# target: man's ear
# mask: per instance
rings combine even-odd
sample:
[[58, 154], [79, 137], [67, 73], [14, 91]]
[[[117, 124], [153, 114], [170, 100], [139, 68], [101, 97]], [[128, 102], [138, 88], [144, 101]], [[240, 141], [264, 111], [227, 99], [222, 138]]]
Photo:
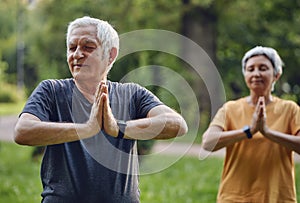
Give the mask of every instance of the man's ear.
[[112, 48], [110, 51], [109, 56], [109, 65], [111, 65], [111, 63], [115, 60], [117, 56], [117, 51], [118, 53], [117, 48], [113, 47]]

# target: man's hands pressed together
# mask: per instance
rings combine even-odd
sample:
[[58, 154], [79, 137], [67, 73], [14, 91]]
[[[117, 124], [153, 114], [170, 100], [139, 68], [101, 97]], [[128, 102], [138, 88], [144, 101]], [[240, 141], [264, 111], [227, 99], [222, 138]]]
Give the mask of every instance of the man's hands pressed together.
[[100, 130], [104, 130], [106, 134], [113, 136], [113, 137], [117, 137], [119, 129], [116, 119], [115, 119], [109, 104], [108, 86], [106, 85], [104, 81], [101, 81], [98, 86], [95, 94], [95, 98], [94, 103], [92, 107], [90, 117], [88, 123], [91, 129], [94, 133], [95, 134], [99, 132]]

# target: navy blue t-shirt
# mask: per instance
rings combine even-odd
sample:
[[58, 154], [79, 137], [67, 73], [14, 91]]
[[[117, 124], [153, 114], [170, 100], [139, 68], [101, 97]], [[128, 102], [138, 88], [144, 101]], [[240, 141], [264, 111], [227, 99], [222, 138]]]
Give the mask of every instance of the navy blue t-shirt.
[[[136, 140], [118, 139], [110, 136], [101, 131], [96, 135], [90, 138], [77, 141], [54, 145], [47, 146], [44, 155], [41, 168], [41, 176], [43, 187], [42, 198], [44, 203], [115, 203], [127, 203], [139, 202], [137, 146]], [[73, 79], [64, 79], [60, 80], [46, 80], [41, 82], [29, 98], [22, 112], [32, 114], [38, 117], [41, 121], [54, 122], [65, 122], [82, 123], [88, 120], [92, 105], [81, 93], [76, 87]], [[109, 92], [110, 105], [113, 113], [116, 119], [125, 121], [134, 119], [145, 118], [150, 110], [154, 107], [162, 104], [157, 97], [144, 88], [136, 84], [130, 83], [122, 84], [120, 83], [107, 81]]]

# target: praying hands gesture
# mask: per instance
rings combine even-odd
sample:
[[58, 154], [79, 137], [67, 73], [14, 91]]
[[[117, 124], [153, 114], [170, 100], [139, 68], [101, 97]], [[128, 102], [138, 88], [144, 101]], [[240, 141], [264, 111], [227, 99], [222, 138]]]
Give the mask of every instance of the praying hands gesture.
[[103, 130], [108, 134], [114, 137], [117, 137], [119, 129], [117, 122], [112, 113], [109, 103], [108, 88], [106, 84], [102, 81], [98, 86], [95, 95], [95, 100], [93, 105], [88, 123], [91, 129], [94, 130], [95, 134], [101, 130]]
[[267, 115], [266, 114], [266, 108], [265, 101], [264, 97], [259, 97], [255, 111], [253, 115], [252, 122], [251, 131], [253, 135], [257, 132], [259, 131], [264, 136], [268, 139], [279, 144], [288, 148], [300, 154], [300, 130], [295, 136], [277, 131], [269, 129], [266, 124]]
[[187, 132], [187, 127], [186, 123], [179, 113], [177, 113], [173, 110], [165, 105], [159, 105], [151, 109], [148, 113], [146, 118], [139, 119], [135, 120], [130, 120], [126, 122], [126, 129], [120, 129], [117, 121], [114, 116], [110, 107], [108, 92], [108, 86], [102, 81], [97, 88], [95, 95], [94, 103], [92, 107], [90, 117], [87, 123], [89, 127], [91, 134], [95, 135], [97, 133], [102, 129], [107, 134], [114, 137], [118, 137], [119, 133], [119, 129], [123, 132], [124, 138], [129, 139], [140, 139], [144, 140], [153, 139], [166, 139], [173, 138], [177, 136], [181, 136]]
[[260, 132], [264, 135], [265, 133], [268, 129], [266, 125], [266, 117], [267, 119], [266, 110], [265, 99], [262, 95], [261, 97], [259, 97], [252, 119], [251, 132], [253, 136], [256, 132]]

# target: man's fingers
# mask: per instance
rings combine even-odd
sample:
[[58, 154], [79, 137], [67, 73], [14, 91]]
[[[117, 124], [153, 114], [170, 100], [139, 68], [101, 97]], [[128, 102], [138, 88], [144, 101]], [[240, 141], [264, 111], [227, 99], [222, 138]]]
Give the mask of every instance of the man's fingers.
[[109, 104], [108, 99], [108, 95], [105, 93], [104, 92], [101, 96], [102, 100], [101, 98], [103, 105], [103, 115], [106, 116], [108, 112], [110, 107]]

